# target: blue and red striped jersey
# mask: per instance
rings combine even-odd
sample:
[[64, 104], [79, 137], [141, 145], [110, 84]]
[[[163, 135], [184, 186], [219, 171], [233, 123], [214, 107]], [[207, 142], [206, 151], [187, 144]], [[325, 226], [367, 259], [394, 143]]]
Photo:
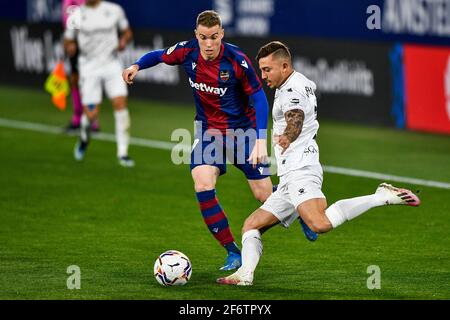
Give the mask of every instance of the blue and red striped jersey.
[[197, 38], [190, 41], [180, 42], [164, 51], [162, 58], [163, 62], [170, 65], [182, 65], [188, 76], [189, 83], [192, 88], [196, 107], [196, 115], [195, 120], [201, 121], [204, 129], [218, 129], [225, 134], [227, 129], [232, 129], [256, 127], [255, 111], [249, 96], [261, 89], [261, 82], [247, 56], [238, 47], [222, 41], [221, 49], [218, 57], [210, 62], [201, 57], [199, 44]]

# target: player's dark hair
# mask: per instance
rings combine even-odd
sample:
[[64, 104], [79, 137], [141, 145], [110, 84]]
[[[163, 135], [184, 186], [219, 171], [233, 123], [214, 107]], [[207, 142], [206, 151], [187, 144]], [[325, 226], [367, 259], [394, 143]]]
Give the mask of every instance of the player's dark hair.
[[207, 10], [202, 12], [197, 16], [196, 25], [197, 28], [200, 24], [209, 28], [214, 26], [219, 25], [219, 27], [222, 27], [221, 19], [218, 13], [212, 10]]
[[279, 41], [273, 41], [265, 45], [260, 48], [256, 57], [257, 62], [258, 61], [262, 58], [264, 58], [272, 54], [273, 54], [274, 57], [279, 58], [283, 58], [287, 59], [291, 62], [291, 54], [289, 49], [286, 45]]

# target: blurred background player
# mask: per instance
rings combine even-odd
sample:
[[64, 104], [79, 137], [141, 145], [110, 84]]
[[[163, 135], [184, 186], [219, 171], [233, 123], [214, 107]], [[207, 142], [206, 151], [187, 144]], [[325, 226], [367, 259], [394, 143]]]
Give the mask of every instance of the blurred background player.
[[[207, 163], [203, 157], [203, 151], [211, 141], [204, 141], [203, 136], [208, 129], [218, 130], [217, 134], [222, 136], [224, 149], [235, 142], [227, 139], [225, 134], [227, 129], [255, 129], [261, 134], [256, 140], [237, 147], [245, 148], [245, 163], [237, 164], [235, 158], [233, 164], [245, 174], [251, 189], [256, 199], [263, 202], [272, 192], [272, 185], [268, 171], [267, 159], [266, 134], [268, 114], [268, 103], [260, 81], [249, 59], [238, 47], [222, 42], [224, 32], [219, 15], [213, 11], [204, 11], [198, 15], [195, 33], [196, 39], [179, 43], [168, 49], [149, 52], [133, 65], [124, 71], [123, 78], [130, 85], [138, 71], [154, 66], [161, 62], [171, 65], [183, 65], [192, 87], [196, 106], [196, 124], [195, 141], [200, 142], [194, 145], [191, 156], [191, 170], [197, 198], [204, 220], [210, 231], [217, 240], [227, 251], [228, 255], [221, 270], [230, 270], [238, 268], [241, 264], [240, 250], [235, 242], [225, 213], [218, 201], [215, 188], [217, 178], [226, 172], [226, 163]], [[201, 153], [201, 160], [196, 162], [193, 155]], [[253, 99], [253, 105], [249, 102]]]
[[[69, 124], [66, 129], [66, 132], [70, 133], [73, 131], [77, 131], [80, 127], [81, 117], [83, 113], [83, 108], [80, 95], [78, 83], [79, 79], [78, 70], [78, 44], [77, 49], [75, 54], [69, 58], [71, 69], [69, 78], [72, 98], [73, 106], [73, 114]], [[67, 20], [70, 13], [72, 11], [76, 8], [84, 4], [87, 0], [63, 0], [62, 5], [62, 13], [63, 25], [64, 31], [67, 27]], [[92, 131], [99, 131], [99, 120], [95, 119], [91, 126]]]
[[342, 224], [357, 217], [372, 208], [387, 205], [403, 205], [418, 206], [421, 200], [409, 190], [397, 188], [385, 183], [381, 183], [374, 194], [338, 201], [327, 208], [326, 198], [322, 192], [323, 171], [319, 159], [319, 150], [316, 140], [319, 124], [317, 120], [317, 106], [315, 93], [316, 85], [300, 73], [293, 69], [290, 51], [283, 43], [275, 41], [265, 45], [259, 50], [257, 58], [263, 79], [271, 89], [276, 89], [273, 111], [273, 135], [274, 147], [280, 181], [278, 188], [267, 200], [264, 204], [247, 218], [242, 229], [242, 266], [232, 275], [216, 280], [220, 284], [243, 285], [252, 285], [254, 273], [262, 252], [261, 234], [278, 223], [288, 228], [299, 216], [315, 233], [324, 233], [336, 228]]
[[132, 32], [125, 14], [123, 10], [119, 5], [105, 1], [97, 0], [87, 0], [71, 17], [75, 18], [77, 13], [79, 20], [79, 25], [71, 25], [66, 29], [64, 45], [69, 56], [74, 56], [77, 50], [76, 42], [78, 43], [79, 57], [79, 82], [83, 107], [83, 113], [80, 124], [80, 139], [77, 143], [74, 150], [74, 158], [79, 161], [84, 158], [90, 138], [91, 125], [97, 118], [102, 97], [103, 87], [114, 108], [115, 128], [117, 144], [117, 155], [120, 165], [127, 167], [134, 167], [134, 162], [128, 155], [130, 118], [127, 106], [127, 87], [121, 78], [122, 66], [116, 51], [123, 50], [132, 37]]

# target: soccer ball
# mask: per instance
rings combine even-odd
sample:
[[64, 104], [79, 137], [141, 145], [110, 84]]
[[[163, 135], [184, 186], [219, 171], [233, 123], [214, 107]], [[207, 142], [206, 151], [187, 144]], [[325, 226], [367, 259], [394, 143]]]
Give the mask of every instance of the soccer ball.
[[189, 259], [186, 255], [179, 251], [175, 250], [170, 250], [163, 253], [159, 256], [155, 262], [154, 267], [154, 275], [159, 284], [166, 286], [178, 286], [185, 285], [191, 277], [192, 272], [192, 268], [191, 263]]

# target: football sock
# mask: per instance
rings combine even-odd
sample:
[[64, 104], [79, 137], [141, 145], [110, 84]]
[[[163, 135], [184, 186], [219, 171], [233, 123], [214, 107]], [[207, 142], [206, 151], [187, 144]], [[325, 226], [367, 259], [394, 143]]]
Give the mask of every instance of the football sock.
[[73, 108], [74, 110], [71, 122], [72, 122], [72, 125], [77, 126], [80, 124], [82, 113], [83, 115], [83, 107], [81, 101], [80, 93], [79, 88], [75, 87], [72, 87], [71, 90], [73, 104]]
[[128, 155], [128, 149], [130, 137], [129, 133], [130, 123], [130, 119], [128, 109], [122, 109], [114, 112], [115, 122], [115, 129], [117, 145], [117, 157], [123, 157]]
[[235, 253], [240, 254], [241, 252], [239, 248], [235, 242], [234, 241], [229, 243], [224, 245], [224, 246], [228, 253], [234, 252]]
[[235, 244], [233, 236], [229, 227], [228, 220], [222, 208], [219, 203], [217, 198], [215, 189], [209, 190], [196, 193], [202, 215], [205, 222], [208, 228], [212, 234], [221, 245], [225, 247], [228, 252], [233, 252], [240, 253], [240, 251], [236, 244]]
[[362, 196], [349, 199], [340, 200], [330, 206], [326, 209], [325, 214], [328, 218], [334, 229], [335, 228], [347, 221], [351, 220], [357, 217], [372, 208], [380, 206], [385, 205], [385, 201], [381, 196], [377, 194]]
[[81, 117], [80, 136], [80, 138], [83, 143], [87, 143], [89, 142], [90, 130], [90, 121], [85, 113], [83, 113]]
[[241, 269], [245, 272], [249, 272], [253, 273], [257, 265], [262, 254], [263, 244], [262, 246], [261, 235], [258, 229], [253, 229], [244, 233], [242, 237], [242, 265]]

